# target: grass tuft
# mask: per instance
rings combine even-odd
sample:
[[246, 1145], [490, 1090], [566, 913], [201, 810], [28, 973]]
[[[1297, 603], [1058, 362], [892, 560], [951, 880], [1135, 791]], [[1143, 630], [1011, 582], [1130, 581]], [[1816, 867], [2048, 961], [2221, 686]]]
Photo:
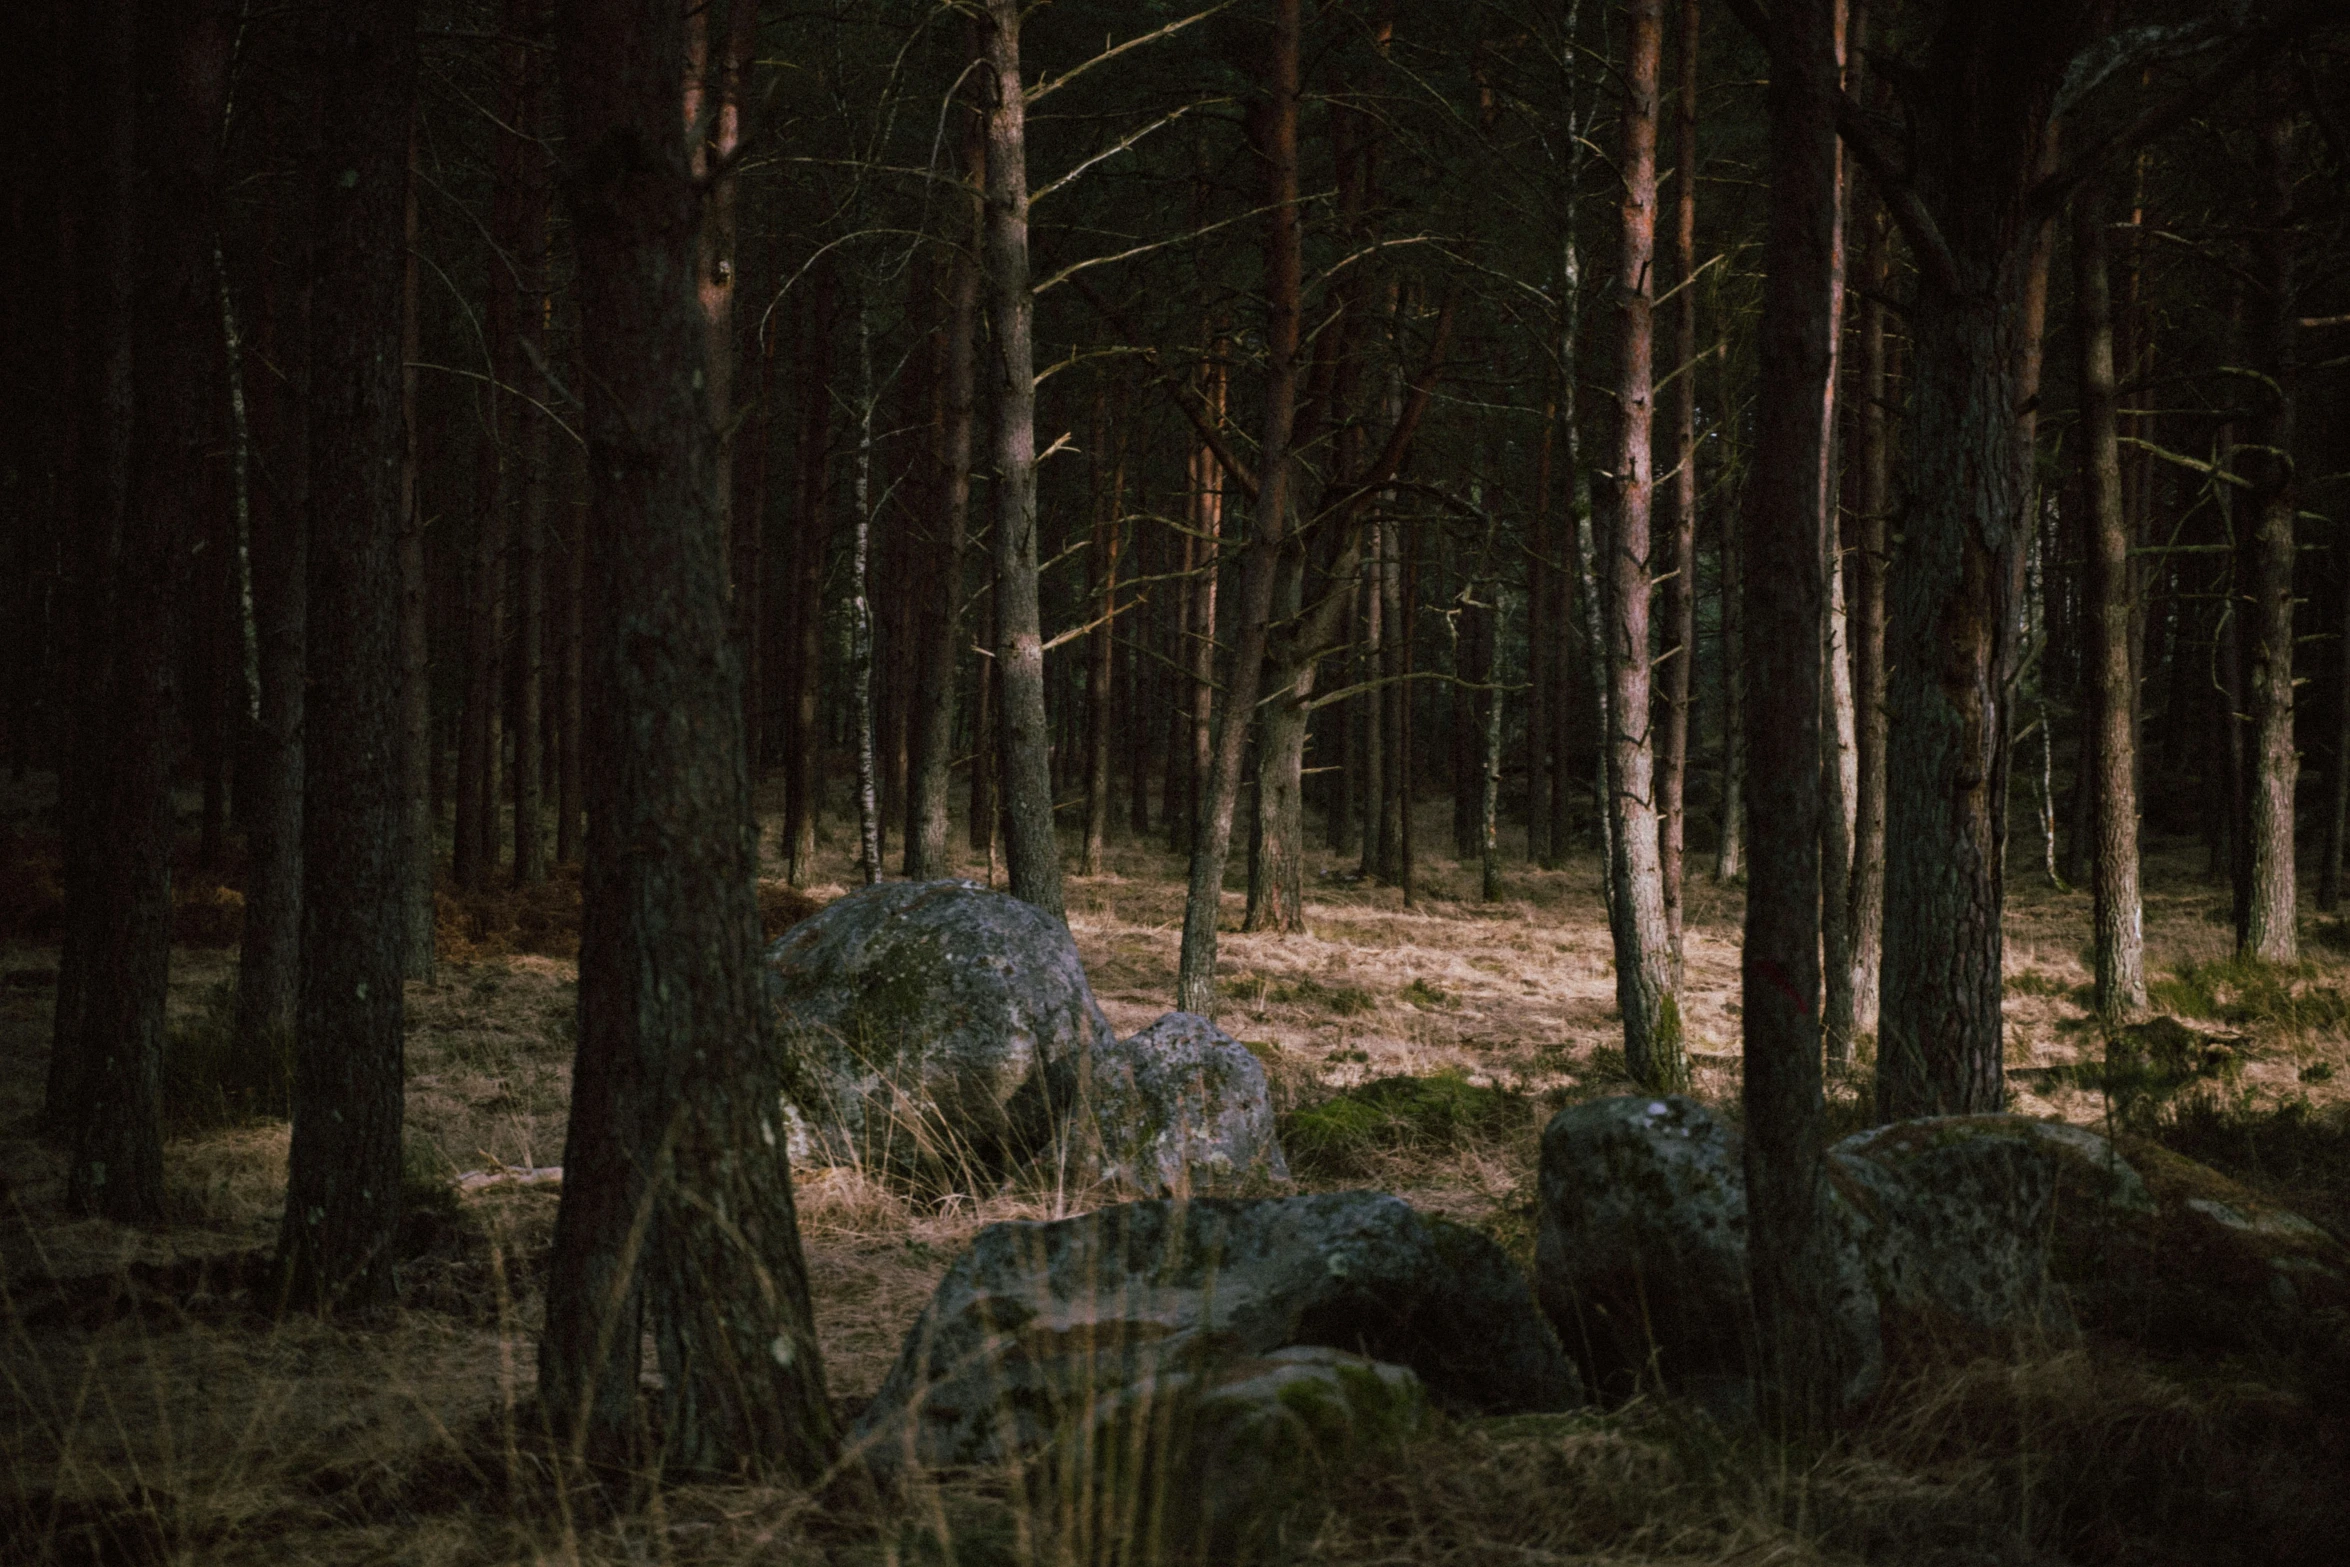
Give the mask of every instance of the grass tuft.
[[1460, 1149], [1468, 1144], [1525, 1134], [1535, 1121], [1536, 1107], [1526, 1096], [1505, 1089], [1474, 1084], [1460, 1071], [1450, 1070], [1425, 1077], [1385, 1076], [1289, 1114], [1281, 1129], [1282, 1146], [1300, 1176], [1348, 1178], [1370, 1175], [1381, 1156], [1405, 1154], [1422, 1156]]

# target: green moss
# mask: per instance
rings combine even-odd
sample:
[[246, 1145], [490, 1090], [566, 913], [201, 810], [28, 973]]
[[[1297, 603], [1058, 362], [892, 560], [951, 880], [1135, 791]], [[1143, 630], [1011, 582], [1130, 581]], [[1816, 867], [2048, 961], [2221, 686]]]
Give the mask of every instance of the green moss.
[[1294, 1168], [1304, 1173], [1342, 1177], [1364, 1174], [1366, 1164], [1384, 1152], [1446, 1150], [1476, 1139], [1507, 1136], [1531, 1125], [1535, 1113], [1531, 1101], [1509, 1090], [1473, 1084], [1455, 1069], [1426, 1077], [1395, 1076], [1378, 1079], [1292, 1113], [1281, 1126], [1282, 1143]]
[[1448, 1005], [1452, 999], [1446, 992], [1422, 978], [1414, 978], [1400, 993], [1401, 999], [1423, 1007]]

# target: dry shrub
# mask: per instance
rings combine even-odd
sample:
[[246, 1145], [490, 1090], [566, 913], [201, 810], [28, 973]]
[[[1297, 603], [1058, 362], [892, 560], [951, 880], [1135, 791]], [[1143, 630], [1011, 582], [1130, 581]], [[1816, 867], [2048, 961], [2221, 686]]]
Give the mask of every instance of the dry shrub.
[[550, 867], [545, 882], [517, 886], [500, 879], [494, 885], [474, 890], [461, 889], [443, 876], [435, 885], [435, 944], [440, 958], [459, 964], [524, 954], [571, 959], [577, 958], [582, 904], [579, 866], [557, 865]]

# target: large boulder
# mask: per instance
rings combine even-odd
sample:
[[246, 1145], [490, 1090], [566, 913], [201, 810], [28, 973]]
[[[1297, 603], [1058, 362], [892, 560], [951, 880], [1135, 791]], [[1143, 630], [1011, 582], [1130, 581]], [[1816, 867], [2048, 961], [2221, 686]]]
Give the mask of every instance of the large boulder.
[[1062, 1221], [990, 1225], [950, 1268], [906, 1341], [896, 1366], [852, 1431], [852, 1444], [882, 1476], [919, 1468], [1025, 1460], [1098, 1423], [1107, 1404], [1153, 1378], [1207, 1372], [1230, 1361], [1300, 1345], [1333, 1348], [1413, 1370], [1438, 1408], [1477, 1413], [1559, 1410], [1582, 1403], [1581, 1382], [1535, 1305], [1523, 1276], [1490, 1239], [1465, 1227], [1422, 1216], [1391, 1195], [1357, 1192], [1282, 1198], [1131, 1202]]
[[839, 898], [783, 935], [769, 951], [770, 992], [786, 1039], [786, 1096], [804, 1125], [807, 1146], [795, 1156], [865, 1166], [961, 1186], [991, 1185], [1017, 1163], [1047, 1151], [1055, 1126], [1045, 1075], [1053, 1064], [1112, 1042], [1112, 1030], [1090, 990], [1074, 944], [1063, 924], [1035, 906], [964, 881], [880, 883]]
[[[1755, 1317], [1747, 1273], [1747, 1206], [1740, 1133], [1692, 1098], [1617, 1097], [1566, 1107], [1546, 1127], [1541, 1144], [1536, 1279], [1540, 1302], [1589, 1381], [1618, 1398], [1657, 1377], [1693, 1389], [1743, 1380], [1751, 1363]], [[1848, 1374], [1844, 1397], [1853, 1401], [1873, 1391], [1883, 1373], [1876, 1311], [1848, 1237], [1831, 1229], [1830, 1334]]]
[[[1821, 1219], [1827, 1233], [1826, 1305], [1849, 1406], [1874, 1392], [1890, 1354], [1918, 1344], [1986, 1349], [2088, 1327], [2167, 1345], [2323, 1353], [2350, 1328], [2350, 1252], [2328, 1233], [2204, 1167], [2146, 1143], [2116, 1144], [2081, 1127], [2008, 1115], [1925, 1118], [1869, 1129], [1828, 1149]], [[1745, 1274], [1747, 1218], [1740, 1137], [1693, 1100], [1621, 1098], [1572, 1107], [1556, 1116], [1543, 1137], [1537, 1291], [1562, 1338], [1603, 1390], [1625, 1392], [1647, 1374], [1694, 1389], [1748, 1374], [1754, 1309]]]
[[1201, 1016], [1173, 1011], [1127, 1040], [1100, 1043], [1053, 1064], [1051, 1075], [1077, 1181], [1126, 1187], [1149, 1196], [1182, 1196], [1289, 1181], [1263, 1066], [1246, 1047]]

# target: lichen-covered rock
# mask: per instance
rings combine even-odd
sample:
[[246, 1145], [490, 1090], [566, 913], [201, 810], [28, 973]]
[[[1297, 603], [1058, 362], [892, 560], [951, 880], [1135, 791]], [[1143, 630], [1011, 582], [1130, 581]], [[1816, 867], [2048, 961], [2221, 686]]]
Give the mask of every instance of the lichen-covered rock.
[[[2062, 1289], [2053, 1286], [2048, 1267], [2050, 1226], [2061, 1180], [2068, 1165], [2086, 1177], [2102, 1139], [2073, 1127], [2001, 1115], [1930, 1118], [1893, 1123], [1848, 1137], [1830, 1149], [1827, 1163], [1841, 1224], [1855, 1249], [1887, 1330], [1939, 1342], [1985, 1338], [2005, 1340], [2020, 1332], [2068, 1333], [2075, 1327]], [[2128, 1201], [2128, 1182], [2101, 1171], [2102, 1201]]]
[[2325, 1356], [2350, 1333], [2350, 1249], [2328, 1231], [2211, 1169], [2147, 1141], [2123, 1138], [2113, 1159], [2132, 1169], [2142, 1200], [2099, 1207], [2079, 1201], [2060, 1206], [2052, 1241], [2052, 1262], [2083, 1322], [2169, 1350], [2233, 1350]]
[[1127, 1040], [1101, 1043], [1054, 1064], [1053, 1089], [1077, 1181], [1124, 1186], [1148, 1195], [1183, 1196], [1288, 1179], [1263, 1066], [1247, 1048], [1198, 1015], [1173, 1011]]
[[1063, 1436], [1034, 1468], [1029, 1482], [1036, 1515], [1095, 1548], [1074, 1553], [1086, 1559], [1217, 1563], [1294, 1557], [1285, 1536], [1291, 1528], [1313, 1528], [1312, 1501], [1344, 1466], [1381, 1449], [1390, 1449], [1426, 1428], [1432, 1413], [1424, 1385], [1412, 1370], [1321, 1346], [1293, 1346], [1258, 1356], [1229, 1358], [1202, 1369], [1151, 1373], [1108, 1396], [1099, 1419]]
[[[1849, 1406], [1879, 1384], [1892, 1345], [1914, 1342], [2008, 1344], [2018, 1335], [2066, 1334], [2083, 1325], [2180, 1348], [2217, 1346], [2321, 1352], [2350, 1329], [2350, 1252], [2326, 1232], [2211, 1171], [2150, 1144], [2115, 1144], [2083, 1128], [2009, 1115], [1926, 1118], [1870, 1129], [1828, 1149], [1823, 1213], [1833, 1273], [1824, 1283]], [[1645, 1371], [1686, 1387], [1743, 1377], [1750, 1362], [1752, 1306], [1746, 1278], [1747, 1219], [1740, 1138], [1692, 1100], [1620, 1098], [1562, 1110], [1544, 1133], [1536, 1289], [1563, 1340], [1603, 1390], [1627, 1392]]]
[[1099, 1420], [1106, 1402], [1147, 1378], [1206, 1371], [1228, 1360], [1300, 1345], [1331, 1347], [1413, 1369], [1439, 1407], [1471, 1413], [1567, 1409], [1582, 1402], [1581, 1385], [1516, 1268], [1487, 1236], [1419, 1213], [1388, 1195], [1358, 1192], [1283, 1198], [1134, 1202], [1051, 1223], [1003, 1223], [985, 1228], [950, 1269], [908, 1337], [895, 1368], [852, 1432], [852, 1443], [876, 1472], [1022, 1459]]
[[1111, 1041], [1111, 1029], [1090, 991], [1074, 944], [1063, 924], [1031, 905], [967, 882], [884, 883], [851, 892], [788, 931], [769, 951], [770, 990], [785, 1038], [788, 1077], [783, 1092], [806, 1119], [810, 1157], [969, 1185], [993, 1182], [1017, 1161], [1042, 1153], [1052, 1141], [1053, 1119], [1045, 1077], [1049, 1065]]
[[[1741, 1136], [1692, 1098], [1625, 1096], [1568, 1107], [1553, 1117], [1542, 1138], [1536, 1277], [1538, 1297], [1563, 1341], [1594, 1385], [1620, 1397], [1653, 1375], [1684, 1385], [1745, 1377], [1751, 1364], [1754, 1314], [1747, 1272], [1747, 1212]], [[1849, 1377], [1847, 1399], [1865, 1398], [1882, 1376], [1882, 1360], [1875, 1308], [1846, 1235], [1835, 1228], [1832, 1330]]]

